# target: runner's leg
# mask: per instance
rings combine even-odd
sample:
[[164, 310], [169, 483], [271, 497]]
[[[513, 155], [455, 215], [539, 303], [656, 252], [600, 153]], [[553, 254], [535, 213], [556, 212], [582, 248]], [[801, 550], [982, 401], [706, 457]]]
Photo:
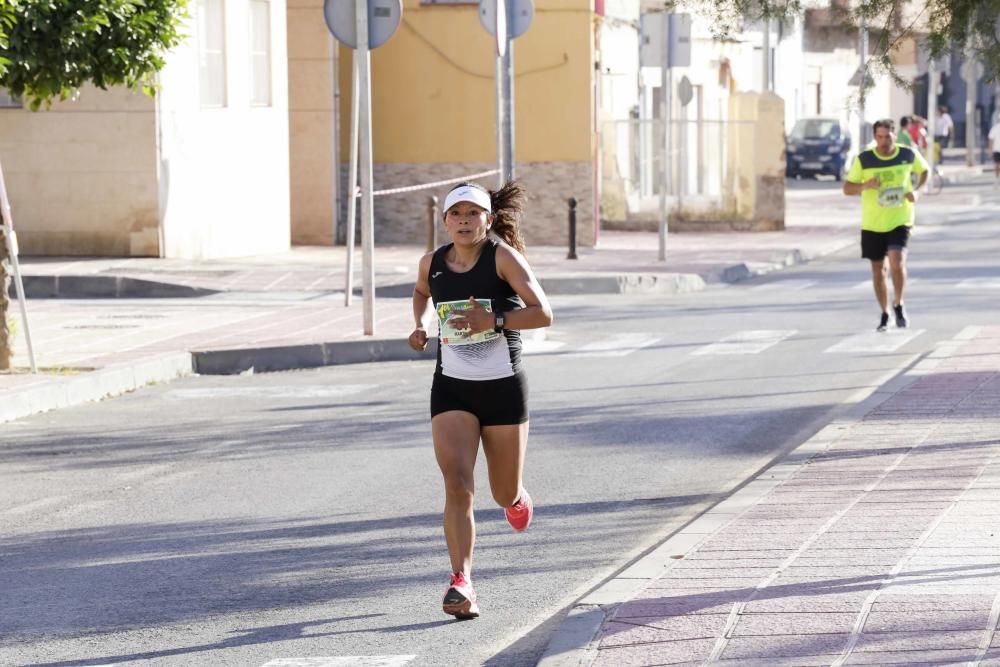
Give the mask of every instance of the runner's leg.
[[907, 276], [905, 261], [905, 251], [898, 248], [888, 250], [889, 265], [894, 289], [894, 305], [898, 305], [903, 303], [903, 293]]
[[526, 422], [522, 424], [487, 426], [482, 429], [483, 448], [487, 459], [490, 484], [494, 500], [502, 507], [509, 507], [517, 501], [522, 490], [522, 478], [528, 434], [529, 424]]
[[444, 530], [453, 573], [463, 572], [471, 579], [471, 567], [475, 538], [475, 528], [473, 510], [474, 484], [474, 469], [479, 448], [480, 428], [478, 419], [469, 412], [453, 410], [438, 414], [432, 418], [432, 431], [436, 458], [444, 479], [445, 491]]
[[873, 286], [876, 298], [883, 313], [888, 312], [888, 304], [886, 278], [886, 272], [884, 259], [880, 260], [871, 260], [871, 266]]

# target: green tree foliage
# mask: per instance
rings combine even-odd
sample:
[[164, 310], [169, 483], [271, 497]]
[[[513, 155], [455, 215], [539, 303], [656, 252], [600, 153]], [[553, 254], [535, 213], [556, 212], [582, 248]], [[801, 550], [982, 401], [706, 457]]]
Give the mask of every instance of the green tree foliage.
[[[855, 29], [863, 24], [871, 31], [873, 52], [870, 68], [886, 73], [902, 84], [893, 65], [893, 53], [905, 38], [913, 38], [936, 59], [954, 50], [970, 54], [984, 66], [986, 80], [997, 81], [1000, 70], [1000, 0], [831, 0], [824, 4], [836, 21], [846, 27]], [[815, 7], [816, 3], [805, 3], [801, 0], [666, 0], [664, 8], [671, 11], [688, 11], [710, 16], [720, 38], [741, 33], [746, 20], [757, 21], [765, 18], [786, 21], [803, 14], [804, 6]]]
[[0, 0], [0, 85], [29, 102], [34, 111], [56, 99], [68, 99], [86, 82], [103, 89], [121, 85], [153, 94], [156, 73], [163, 67], [166, 52], [185, 38], [181, 31], [187, 0]]

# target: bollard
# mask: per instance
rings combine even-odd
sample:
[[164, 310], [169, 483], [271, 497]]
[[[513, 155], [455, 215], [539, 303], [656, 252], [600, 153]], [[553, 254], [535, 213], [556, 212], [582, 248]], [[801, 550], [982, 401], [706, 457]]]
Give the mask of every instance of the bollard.
[[427, 251], [431, 252], [435, 250], [438, 244], [437, 233], [438, 199], [435, 195], [428, 198], [428, 226]]
[[569, 212], [568, 210], [569, 240], [569, 251], [566, 259], [578, 260], [576, 249], [577, 242], [576, 229], [576, 212], [577, 200], [572, 197], [568, 199]]

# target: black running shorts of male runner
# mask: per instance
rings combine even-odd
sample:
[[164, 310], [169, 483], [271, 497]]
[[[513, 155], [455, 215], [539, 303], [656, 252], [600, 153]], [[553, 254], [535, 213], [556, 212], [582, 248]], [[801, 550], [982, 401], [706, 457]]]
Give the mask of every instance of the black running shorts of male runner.
[[491, 380], [462, 380], [439, 374], [434, 375], [431, 392], [431, 417], [449, 411], [459, 410], [470, 413], [477, 417], [481, 426], [511, 425], [525, 423], [529, 418], [527, 402], [528, 396], [527, 382], [524, 373], [517, 373], [512, 376]]
[[992, 156], [994, 163], [996, 163], [1000, 164], [1000, 152], [994, 152], [993, 151]]
[[861, 230], [861, 242], [862, 258], [874, 261], [880, 261], [885, 258], [889, 250], [906, 250], [910, 234], [910, 226], [902, 225], [888, 232], [876, 232], [868, 230]]

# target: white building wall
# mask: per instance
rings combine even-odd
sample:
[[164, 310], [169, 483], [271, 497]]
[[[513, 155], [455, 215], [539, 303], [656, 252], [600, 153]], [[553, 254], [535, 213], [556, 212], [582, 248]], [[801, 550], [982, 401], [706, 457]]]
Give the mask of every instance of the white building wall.
[[226, 73], [227, 105], [221, 108], [202, 108], [199, 89], [198, 2], [191, 2], [192, 25], [188, 29], [192, 37], [173, 53], [161, 74], [162, 92], [157, 101], [159, 128], [159, 202], [164, 256], [197, 259], [275, 252], [287, 249], [290, 244], [289, 153], [286, 41], [286, 6], [284, 0], [270, 0], [271, 106], [252, 106], [250, 102], [250, 18], [247, 0], [225, 0]]

